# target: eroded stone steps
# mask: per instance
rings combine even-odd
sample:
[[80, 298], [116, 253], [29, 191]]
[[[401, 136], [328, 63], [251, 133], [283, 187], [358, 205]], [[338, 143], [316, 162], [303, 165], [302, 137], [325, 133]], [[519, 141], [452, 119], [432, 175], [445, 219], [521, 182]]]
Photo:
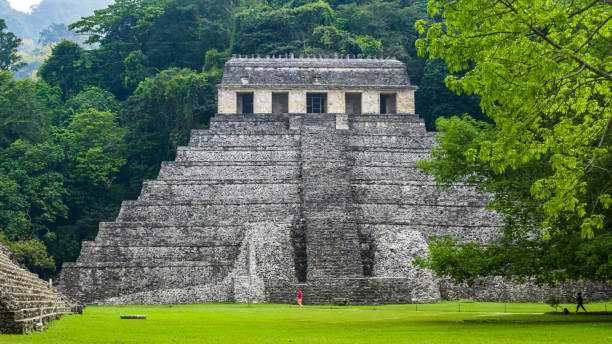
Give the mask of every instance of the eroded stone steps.
[[203, 226], [225, 224], [239, 224], [247, 222], [264, 222], [271, 221], [286, 222], [286, 218], [298, 216], [299, 204], [283, 203], [274, 203], [226, 204], [222, 205], [197, 202], [175, 202], [171, 205], [161, 201], [124, 201], [116, 222], [162, 222], [173, 225], [190, 226]]
[[[256, 223], [246, 223], [231, 225], [203, 226], [198, 225], [188, 226], [175, 226], [164, 223], [146, 222], [100, 222], [99, 229], [95, 242], [118, 241], [141, 242], [154, 243], [174, 243], [181, 242], [188, 239], [194, 242], [205, 243], [232, 243], [239, 242], [242, 238], [243, 232]], [[271, 228], [280, 228], [291, 225], [285, 223], [273, 224], [264, 222], [264, 225]]]
[[19, 306], [20, 309], [36, 308], [47, 307], [58, 307], [65, 308], [65, 305], [62, 300], [58, 298], [57, 300], [52, 300], [48, 299], [42, 300], [27, 300], [15, 301], [15, 304]]
[[163, 261], [198, 261], [214, 263], [223, 262], [229, 262], [234, 261], [238, 253], [238, 245], [192, 246], [140, 246], [136, 244], [126, 243], [120, 246], [118, 245], [103, 244], [91, 242], [83, 242], [81, 253], [82, 257], [90, 261], [100, 261], [125, 262], [144, 261], [155, 262], [163, 265]]
[[437, 186], [436, 182], [409, 182], [403, 180], [393, 184], [389, 183], [385, 184], [376, 181], [367, 183], [352, 183], [352, 189], [355, 195], [355, 201], [358, 203], [385, 203], [394, 202], [403, 203], [420, 202], [431, 205], [478, 205], [483, 206], [491, 200], [491, 196], [480, 194], [475, 187], [467, 185], [455, 185], [451, 188], [447, 189], [443, 189]]
[[192, 147], [178, 147], [175, 161], [190, 161], [233, 162], [266, 162], [270, 161], [281, 162], [299, 162], [299, 152], [295, 149], [277, 150], [259, 150], [255, 151], [250, 149], [237, 150], [239, 149], [229, 150], [211, 150], [206, 148]]
[[347, 149], [351, 150], [354, 148], [358, 149], [359, 147], [378, 148], [403, 149], [409, 148], [414, 149], [430, 149], [435, 143], [435, 136], [429, 133], [421, 135], [408, 136], [400, 135], [365, 135], [355, 134], [347, 136]]
[[430, 182], [435, 180], [433, 176], [424, 172], [423, 170], [415, 166], [411, 167], [374, 166], [352, 166], [350, 173], [350, 182], [361, 181], [369, 181], [373, 182], [382, 180], [387, 181], [405, 180], [416, 181]]
[[259, 203], [274, 199], [280, 202], [299, 203], [299, 193], [300, 185], [297, 179], [283, 180], [252, 183], [251, 182], [235, 183], [215, 183], [203, 184], [199, 181], [183, 180], [145, 181], [138, 200], [190, 201], [188, 200], [213, 202], [219, 204], [230, 203]]
[[486, 210], [482, 208], [469, 206], [450, 206], [408, 205], [386, 204], [356, 204], [358, 211], [358, 223], [365, 223], [392, 224], [425, 224], [455, 226], [488, 226], [492, 224], [499, 224], [504, 219], [501, 215]]
[[13, 311], [14, 316], [15, 320], [26, 320], [43, 316], [50, 316], [58, 314], [64, 314], [71, 313], [70, 307], [64, 307], [57, 305], [59, 306], [38, 307], [21, 309]]
[[37, 276], [33, 276], [26, 274], [20, 273], [20, 271], [16, 271], [9, 266], [11, 265], [6, 264], [2, 264], [0, 267], [0, 276], [6, 280], [17, 281], [24, 284], [39, 287], [46, 286], [46, 282], [41, 280]]
[[51, 302], [63, 302], [63, 299], [59, 297], [52, 293], [37, 292], [30, 290], [28, 291], [14, 291], [10, 292], [11, 297], [13, 297], [16, 302], [21, 301], [37, 301], [41, 302], [47, 300], [51, 300]]
[[392, 151], [376, 149], [378, 150], [369, 150], [350, 150], [345, 153], [348, 159], [348, 163], [351, 165], [373, 165], [382, 166], [386, 165], [395, 166], [402, 166], [408, 164], [413, 165], [420, 160], [429, 159], [430, 153], [428, 149], [405, 149]]
[[158, 176], [158, 180], [197, 180], [201, 179], [208, 180], [240, 180], [263, 179], [273, 180], [278, 178], [282, 179], [295, 178], [299, 176], [299, 167], [298, 163], [284, 162], [275, 163], [265, 162], [218, 163], [215, 164], [204, 162], [163, 162]]
[[464, 242], [473, 241], [483, 245], [487, 244], [494, 238], [498, 237], [499, 224], [493, 222], [479, 226], [469, 225], [462, 226], [458, 225], [452, 225], [429, 223], [413, 223], [409, 224], [401, 223], [394, 223], [388, 224], [361, 222], [358, 225], [362, 233], [371, 236], [375, 236], [384, 233], [400, 233], [412, 231], [416, 231], [422, 234], [424, 239], [428, 240], [432, 236], [443, 236], [447, 234], [457, 237]]
[[281, 132], [289, 130], [289, 118], [285, 116], [281, 116], [268, 114], [264, 115], [258, 115], [245, 116], [238, 114], [233, 114], [231, 115], [219, 115], [212, 118], [210, 122], [210, 131], [219, 132], [229, 132], [234, 133], [238, 132], [242, 133], [275, 132]]
[[6, 279], [4, 275], [0, 284], [0, 288], [4, 291], [11, 293], [28, 293], [52, 296], [56, 294], [50, 289], [47, 290], [45, 286], [41, 285], [34, 285], [23, 283], [18, 284], [13, 282], [28, 282], [26, 281], [21, 281], [14, 279], [12, 280], [7, 277]]
[[281, 147], [285, 149], [291, 148], [296, 149], [299, 147], [299, 141], [300, 135], [295, 133], [277, 134], [219, 134], [198, 130], [191, 131], [191, 137], [188, 146], [193, 147], [199, 147], [213, 149], [224, 147]]
[[60, 319], [64, 315], [74, 314], [69, 311], [65, 312], [61, 311], [59, 312], [55, 311], [55, 312], [46, 313], [41, 316], [34, 316], [29, 318], [19, 319], [15, 321], [25, 328], [22, 330], [25, 332], [29, 332], [28, 328], [31, 329], [35, 328], [36, 324], [41, 322], [43, 323], [47, 323], [54, 320]]
[[328, 276], [351, 277], [357, 277], [363, 274], [359, 248], [359, 238], [356, 226], [354, 226], [354, 214], [349, 180], [352, 169], [347, 165], [346, 148], [347, 137], [344, 132], [337, 132], [334, 127], [328, 128], [325, 124], [318, 121], [313, 121], [314, 117], [305, 119], [303, 124], [301, 146], [302, 167], [301, 172], [303, 184], [303, 216], [305, 220], [306, 236], [307, 268], [307, 280]]
[[0, 295], [1, 299], [0, 322], [0, 333], [21, 334], [29, 332], [37, 328], [37, 324], [42, 323], [44, 324], [65, 314], [80, 312], [80, 307], [72, 303], [48, 284], [33, 273], [21, 268], [7, 256], [8, 251], [0, 244]]

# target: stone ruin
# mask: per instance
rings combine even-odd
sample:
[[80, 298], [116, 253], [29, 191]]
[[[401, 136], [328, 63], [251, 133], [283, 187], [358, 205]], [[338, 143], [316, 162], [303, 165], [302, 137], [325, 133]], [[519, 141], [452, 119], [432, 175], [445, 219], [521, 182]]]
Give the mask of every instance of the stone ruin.
[[42, 330], [45, 324], [66, 314], [81, 313], [82, 306], [61, 294], [47, 282], [43, 281], [36, 275], [19, 267], [17, 263], [11, 260], [9, 251], [0, 244], [0, 334], [25, 334], [34, 330]]
[[[414, 93], [418, 87], [411, 85], [404, 65], [396, 59], [320, 57], [316, 58], [268, 57], [235, 57], [226, 63], [223, 78], [218, 88], [218, 114], [211, 121], [209, 130], [193, 130], [188, 146], [178, 148], [175, 162], [163, 162], [157, 180], [145, 181], [137, 201], [124, 201], [115, 223], [101, 223], [96, 240], [82, 243], [81, 255], [76, 262], [63, 264], [59, 289], [87, 304], [169, 304], [215, 302], [295, 302], [297, 287], [304, 291], [304, 304], [358, 304], [431, 302], [446, 298], [468, 298], [491, 301], [543, 301], [552, 290], [492, 279], [488, 287], [456, 287], [411, 264], [414, 257], [427, 254], [427, 239], [432, 235], [450, 234], [487, 245], [503, 222], [499, 214], [483, 209], [489, 198], [468, 185], [458, 184], [449, 189], [437, 189], [434, 179], [415, 166], [416, 161], [428, 158], [436, 134], [425, 131], [424, 122], [414, 112]], [[610, 288], [606, 285], [597, 287], [590, 296], [610, 298]], [[568, 290], [585, 289], [582, 284]]]

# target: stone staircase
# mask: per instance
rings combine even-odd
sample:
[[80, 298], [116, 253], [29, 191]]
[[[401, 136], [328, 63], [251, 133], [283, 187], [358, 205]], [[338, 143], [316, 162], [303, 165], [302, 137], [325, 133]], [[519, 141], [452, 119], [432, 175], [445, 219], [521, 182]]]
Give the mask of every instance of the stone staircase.
[[0, 243], [0, 333], [9, 334], [25, 334], [34, 330], [42, 330], [45, 324], [66, 314], [81, 313], [83, 307], [60, 293], [36, 275], [21, 268], [9, 258], [9, 253]]
[[323, 278], [361, 277], [363, 273], [360, 255], [360, 245], [349, 176], [350, 170], [346, 160], [346, 137], [343, 131], [336, 131], [335, 126], [331, 128], [321, 126], [325, 115], [313, 115], [304, 120], [301, 132], [301, 146], [303, 194], [303, 214], [306, 226], [307, 256], [307, 272], [308, 280]]

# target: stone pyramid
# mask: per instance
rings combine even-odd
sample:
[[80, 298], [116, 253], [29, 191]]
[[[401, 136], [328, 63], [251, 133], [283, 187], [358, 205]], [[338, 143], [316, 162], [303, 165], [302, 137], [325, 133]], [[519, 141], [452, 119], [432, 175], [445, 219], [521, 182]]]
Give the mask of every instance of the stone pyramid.
[[[424, 122], [414, 112], [414, 93], [418, 87], [411, 85], [404, 64], [394, 59], [337, 57], [296, 58], [292, 57], [234, 57], [226, 63], [222, 81], [218, 88], [218, 115], [212, 119], [208, 130], [193, 130], [188, 146], [178, 148], [175, 162], [163, 162], [157, 180], [145, 181], [138, 201], [125, 201], [115, 222], [101, 224], [95, 241], [83, 243], [79, 260], [63, 265], [59, 289], [85, 303], [110, 304], [163, 304], [213, 302], [295, 302], [298, 287], [304, 292], [304, 304], [360, 304], [425, 302], [448, 298], [472, 298], [482, 300], [542, 301], [549, 291], [530, 285], [518, 286], [499, 279], [479, 288], [454, 287], [411, 265], [415, 256], [426, 255], [429, 236], [448, 234], [485, 245], [493, 239], [503, 220], [499, 214], [483, 209], [490, 196], [478, 194], [472, 186], [457, 184], [448, 189], [437, 189], [434, 179], [415, 166], [416, 161], [428, 158], [436, 134], [425, 131]], [[612, 295], [611, 287], [603, 285], [595, 295]]]
[[36, 330], [42, 330], [45, 324], [66, 314], [81, 313], [82, 306], [61, 294], [46, 282], [42, 280], [36, 275], [19, 267], [16, 263], [9, 258], [9, 252], [0, 243], [0, 333], [7, 334], [24, 334]]
[[414, 256], [426, 253], [426, 238], [433, 234], [454, 233], [466, 239], [488, 240], [499, 224], [499, 216], [483, 209], [486, 200], [469, 187], [459, 185], [449, 191], [438, 190], [433, 179], [414, 166], [415, 161], [427, 157], [434, 141], [432, 133], [427, 133], [422, 120], [415, 116], [310, 114], [306, 115], [218, 115], [211, 120], [210, 130], [193, 130], [188, 147], [179, 147], [176, 161], [163, 163], [157, 180], [145, 182], [138, 201], [124, 201], [116, 222], [102, 224], [94, 242], [84, 242], [78, 262], [64, 264], [59, 287], [66, 293], [86, 303], [121, 304], [191, 303], [198, 302], [293, 302], [297, 286], [305, 292], [304, 303], [406, 303], [416, 298], [422, 302], [440, 299], [438, 288], [430, 273], [414, 268], [411, 263]]

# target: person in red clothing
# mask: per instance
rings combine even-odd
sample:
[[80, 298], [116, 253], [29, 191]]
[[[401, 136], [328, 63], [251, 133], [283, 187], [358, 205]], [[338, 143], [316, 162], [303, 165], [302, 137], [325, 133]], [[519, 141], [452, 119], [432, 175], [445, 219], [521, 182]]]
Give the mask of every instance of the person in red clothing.
[[303, 307], [302, 302], [302, 292], [298, 287], [298, 292], [297, 301], [300, 308], [302, 308]]

